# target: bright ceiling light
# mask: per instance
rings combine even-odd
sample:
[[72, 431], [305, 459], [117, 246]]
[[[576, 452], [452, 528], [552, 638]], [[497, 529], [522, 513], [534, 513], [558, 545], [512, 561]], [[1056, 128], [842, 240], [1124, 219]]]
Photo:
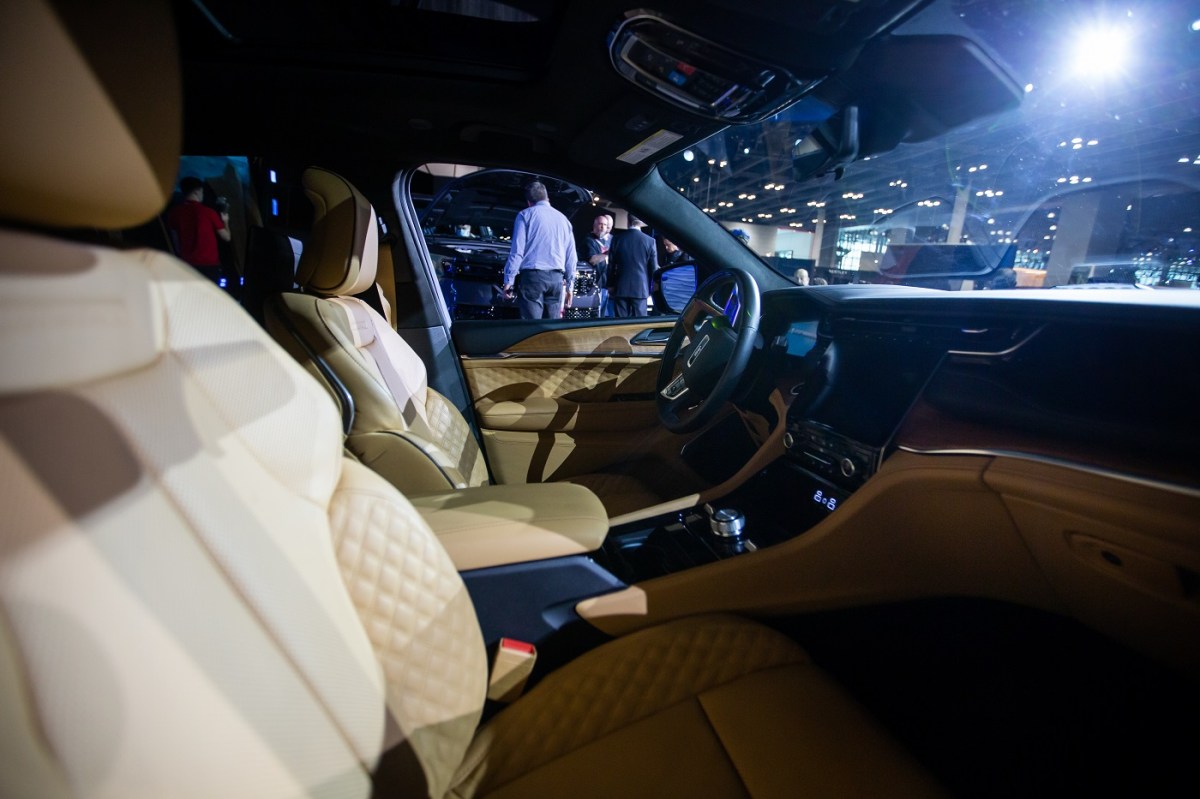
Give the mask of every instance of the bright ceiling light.
[[1087, 78], [1103, 78], [1112, 76], [1126, 70], [1128, 65], [1130, 48], [1130, 33], [1128, 29], [1112, 25], [1100, 24], [1080, 31], [1070, 52], [1070, 63], [1075, 74]]
[[694, 155], [693, 151], [689, 149], [684, 151], [683, 156], [684, 160], [690, 162], [694, 160]]

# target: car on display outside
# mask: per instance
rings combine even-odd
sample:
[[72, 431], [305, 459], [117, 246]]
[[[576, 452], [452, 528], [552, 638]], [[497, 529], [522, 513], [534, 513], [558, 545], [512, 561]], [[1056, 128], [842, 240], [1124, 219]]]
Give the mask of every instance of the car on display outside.
[[[524, 184], [540, 176], [510, 170], [482, 170], [449, 179], [421, 214], [420, 222], [435, 270], [439, 274], [443, 297], [453, 319], [498, 319], [519, 317], [515, 300], [503, 293], [503, 270], [509, 254], [513, 222], [517, 213], [526, 206], [523, 190]], [[560, 180], [546, 180], [551, 204], [573, 221], [581, 239], [591, 227], [593, 204], [590, 192]], [[566, 309], [566, 318], [595, 318], [599, 316], [600, 295], [594, 267], [581, 260], [577, 267], [571, 306]], [[453, 164], [447, 170], [430, 166], [430, 172], [457, 172]]]
[[[1200, 263], [1200, 11], [1185, 2], [1004, 2], [989, 0], [756, 1], [374, 0], [109, 0], [93, 3], [18, 0], [0, 6], [0, 315], [0, 484], [7, 488], [0, 548], [0, 796], [1192, 796], [1200, 698]], [[571, 221], [580, 258], [572, 306], [562, 319], [521, 319], [500, 283], [523, 186], [536, 176]], [[199, 177], [229, 215], [209, 232], [222, 269], [203, 273], [181, 261], [176, 190], [184, 177]], [[584, 242], [599, 213], [614, 217], [606, 280], [639, 315], [610, 317]]]

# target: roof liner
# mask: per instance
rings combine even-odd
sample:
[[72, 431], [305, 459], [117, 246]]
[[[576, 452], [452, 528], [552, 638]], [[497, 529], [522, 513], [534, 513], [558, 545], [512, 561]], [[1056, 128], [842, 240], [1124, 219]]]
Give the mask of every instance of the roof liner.
[[[258, 153], [345, 160], [349, 153], [404, 162], [442, 160], [568, 171], [600, 184], [644, 174], [652, 159], [631, 163], [617, 158], [661, 129], [681, 136], [655, 156], [667, 155], [722, 128], [632, 87], [610, 67], [607, 36], [630, 11], [655, 13], [713, 41], [798, 72], [837, 71], [851, 63], [866, 39], [900, 20], [924, 0], [829, 0], [805, 4], [669, 0], [638, 9], [608, 0], [578, 3], [543, 0], [496, 2], [437, 0], [316, 0], [244, 4], [231, 0], [208, 0], [206, 16], [195, 4], [180, 1], [177, 8], [185, 73], [189, 152], [232, 152], [254, 147]], [[525, 22], [493, 18], [504, 13]]]

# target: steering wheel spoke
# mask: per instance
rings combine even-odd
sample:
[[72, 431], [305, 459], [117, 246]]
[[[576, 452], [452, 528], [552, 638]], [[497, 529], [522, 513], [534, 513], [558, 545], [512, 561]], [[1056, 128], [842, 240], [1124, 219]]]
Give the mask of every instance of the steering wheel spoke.
[[[678, 433], [696, 429], [711, 419], [731, 396], [750, 359], [758, 327], [760, 298], [757, 285], [747, 273], [729, 270], [716, 274], [702, 285], [680, 315], [673, 332], [664, 349], [657, 386], [657, 402], [660, 418], [668, 429]], [[738, 311], [731, 316], [727, 310], [732, 297]]]
[[659, 391], [659, 395], [669, 402], [673, 403], [687, 393], [688, 389], [684, 375], [680, 374], [666, 387]]
[[698, 295], [689, 302], [681, 316], [687, 323], [689, 327], [696, 328], [707, 319], [714, 318], [725, 318], [724, 310], [713, 302], [711, 298], [705, 298]]

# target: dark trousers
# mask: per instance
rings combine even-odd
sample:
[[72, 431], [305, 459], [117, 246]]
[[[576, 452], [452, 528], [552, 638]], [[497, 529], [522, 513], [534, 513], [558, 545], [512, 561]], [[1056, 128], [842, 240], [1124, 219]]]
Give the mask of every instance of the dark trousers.
[[519, 312], [522, 319], [561, 319], [564, 287], [564, 273], [560, 271], [535, 270], [529, 269], [518, 273], [515, 290]]
[[647, 316], [647, 298], [613, 297], [610, 296], [614, 316], [618, 318], [632, 318]]

